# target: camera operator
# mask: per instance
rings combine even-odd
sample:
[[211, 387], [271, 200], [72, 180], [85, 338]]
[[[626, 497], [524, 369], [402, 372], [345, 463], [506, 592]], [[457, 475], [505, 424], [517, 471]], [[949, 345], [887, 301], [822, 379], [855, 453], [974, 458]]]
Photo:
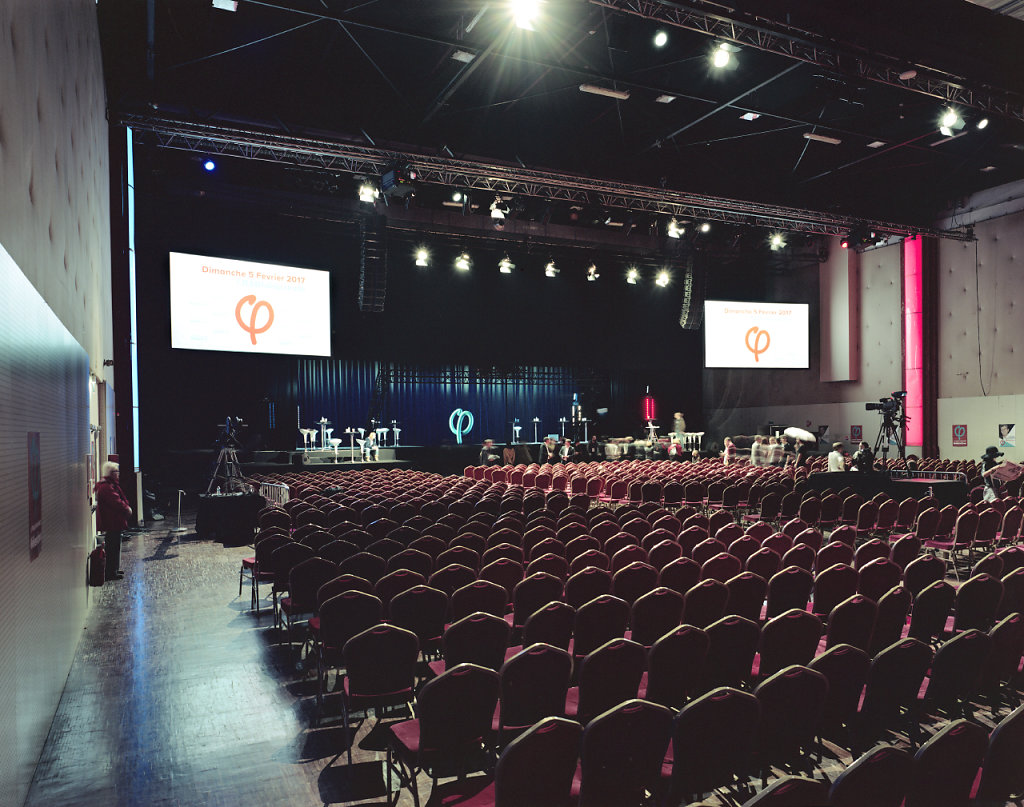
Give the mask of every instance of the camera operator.
[[865, 441], [861, 441], [857, 450], [854, 454], [852, 460], [852, 469], [861, 472], [868, 473], [874, 470], [874, 456], [869, 444]]

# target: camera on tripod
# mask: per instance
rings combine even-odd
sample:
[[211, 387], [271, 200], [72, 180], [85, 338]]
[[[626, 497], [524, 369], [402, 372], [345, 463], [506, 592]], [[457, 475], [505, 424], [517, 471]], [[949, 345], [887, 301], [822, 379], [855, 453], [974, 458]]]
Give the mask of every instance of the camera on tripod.
[[240, 433], [246, 428], [246, 423], [242, 418], [228, 416], [224, 424], [220, 424], [215, 444], [216, 448], [227, 448], [236, 449], [241, 447]]
[[879, 399], [879, 402], [869, 402], [865, 404], [866, 411], [880, 411], [883, 415], [892, 416], [897, 415], [907, 394], [907, 390], [902, 390], [893, 392], [890, 397]]

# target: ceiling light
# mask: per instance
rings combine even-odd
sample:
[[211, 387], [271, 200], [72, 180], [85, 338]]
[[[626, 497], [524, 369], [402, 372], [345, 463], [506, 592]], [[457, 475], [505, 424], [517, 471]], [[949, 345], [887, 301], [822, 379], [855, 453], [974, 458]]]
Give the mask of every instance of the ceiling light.
[[471, 260], [469, 254], [463, 251], [456, 259], [454, 263], [455, 268], [461, 271], [468, 271], [471, 266]]
[[653, 40], [655, 47], [662, 48], [666, 43], [667, 45], [668, 37], [667, 33], [663, 30], [658, 30], [655, 35]]
[[676, 100], [676, 96], [668, 94], [663, 94], [655, 97], [655, 102], [660, 103], [667, 104], [672, 102]]
[[803, 136], [805, 139], [828, 144], [833, 145], [838, 145], [842, 143], [841, 139], [820, 134], [813, 132], [806, 132]]
[[510, 0], [510, 7], [515, 25], [522, 30], [533, 31], [540, 14], [540, 0]]
[[899, 74], [899, 79], [905, 81], [909, 81], [917, 76], [917, 71], [911, 68], [904, 71]]
[[866, 144], [868, 148], [876, 149], [881, 147], [885, 145], [884, 141], [876, 140]]
[[943, 127], [952, 128], [956, 123], [958, 116], [956, 112], [950, 108], [946, 110], [941, 119], [941, 124]]
[[977, 129], [982, 130], [986, 128], [989, 122], [989, 118], [983, 118], [977, 122], [976, 127]]
[[670, 276], [668, 272], [663, 270], [657, 274], [655, 283], [660, 287], [665, 287], [669, 284], [670, 280]]
[[550, 260], [545, 266], [545, 276], [549, 278], [554, 278], [559, 274], [559, 270], [555, 264], [554, 260]]
[[216, 168], [216, 163], [212, 159], [208, 159], [203, 162], [203, 168], [208, 172], [213, 172]]
[[580, 84], [579, 90], [586, 93], [604, 96], [620, 100], [628, 100], [630, 96], [629, 90], [618, 90], [597, 85], [587, 84]]
[[988, 165], [978, 169], [982, 172], [989, 172], [997, 170], [995, 165]]
[[463, 194], [458, 190], [452, 191], [451, 200], [457, 203], [461, 203], [463, 199]]
[[587, 280], [592, 282], [597, 280], [600, 276], [595, 263], [591, 263], [587, 270]]
[[421, 247], [416, 250], [415, 257], [415, 265], [419, 267], [425, 267], [429, 266], [429, 252], [425, 247]]
[[947, 108], [941, 117], [939, 130], [941, 134], [948, 138], [952, 137], [965, 128], [965, 120], [952, 108]]
[[630, 267], [627, 271], [626, 278], [626, 282], [635, 286], [638, 282], [640, 274], [638, 269], [634, 267]]
[[843, 249], [848, 249], [850, 245], [850, 236], [845, 236], [847, 237], [842, 238], [840, 242], [840, 247]]
[[681, 235], [685, 233], [685, 228], [679, 225], [676, 219], [672, 217], [669, 221], [666, 229], [666, 233], [669, 238], [679, 239]]
[[212, 8], [233, 12], [237, 11], [238, 4], [237, 0], [212, 0]]
[[515, 264], [511, 260], [507, 254], [498, 263], [500, 273], [506, 274], [510, 274], [515, 267]]
[[375, 186], [365, 183], [360, 185], [358, 193], [360, 202], [369, 203], [374, 203], [379, 195], [379, 191]]
[[504, 202], [500, 196], [496, 196], [495, 199], [490, 206], [490, 215], [492, 219], [503, 220], [509, 211], [509, 206]]
[[710, 231], [711, 227], [710, 223], [705, 222], [700, 225], [700, 231], [703, 233], [707, 233]]
[[451, 59], [462, 63], [467, 64], [471, 62], [476, 58], [475, 54], [462, 50], [455, 50], [452, 54]]
[[747, 112], [740, 116], [741, 120], [751, 121], [755, 120], [760, 117], [760, 113], [751, 112]]
[[780, 249], [785, 246], [785, 241], [784, 236], [780, 233], [775, 233], [771, 235], [769, 241], [772, 251]]
[[714, 50], [712, 56], [712, 62], [713, 66], [720, 69], [725, 67], [731, 62], [731, 55], [729, 51], [720, 46]]

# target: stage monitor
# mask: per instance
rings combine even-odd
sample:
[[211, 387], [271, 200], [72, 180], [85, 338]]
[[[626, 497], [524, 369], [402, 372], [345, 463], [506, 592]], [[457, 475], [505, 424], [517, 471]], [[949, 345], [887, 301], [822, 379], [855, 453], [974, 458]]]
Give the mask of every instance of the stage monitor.
[[171, 348], [258, 353], [331, 356], [330, 273], [326, 271], [170, 252]]
[[773, 303], [706, 300], [704, 321], [705, 335], [705, 368], [807, 368], [809, 364], [809, 305], [800, 303]]

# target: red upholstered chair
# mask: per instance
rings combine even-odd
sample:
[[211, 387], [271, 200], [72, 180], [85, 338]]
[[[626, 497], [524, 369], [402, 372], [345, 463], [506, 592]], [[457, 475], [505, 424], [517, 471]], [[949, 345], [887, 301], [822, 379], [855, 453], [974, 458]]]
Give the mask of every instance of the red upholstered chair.
[[658, 584], [672, 589], [683, 596], [700, 580], [700, 568], [691, 558], [681, 557], [669, 563], [660, 570]]
[[511, 628], [505, 620], [483, 612], [475, 612], [458, 620], [447, 627], [442, 635], [442, 660], [430, 662], [428, 666], [434, 674], [438, 675], [460, 664], [470, 663], [494, 670], [500, 669], [505, 659], [505, 655]]
[[635, 642], [649, 648], [659, 639], [680, 624], [684, 601], [682, 595], [668, 587], [657, 587], [636, 599], [631, 608], [630, 626], [631, 626], [630, 638]]
[[763, 547], [748, 557], [745, 566], [746, 570], [757, 574], [766, 580], [770, 580], [774, 574], [778, 572], [781, 567], [781, 557], [775, 550], [765, 547]]
[[857, 572], [852, 567], [841, 564], [835, 564], [817, 575], [814, 580], [813, 612], [823, 618], [827, 617], [835, 606], [857, 593], [857, 586], [859, 579]]
[[636, 696], [646, 664], [646, 655], [644, 647], [622, 637], [609, 640], [586, 655], [582, 660], [579, 675], [579, 685], [569, 689], [565, 700], [565, 715], [585, 726], [600, 714]]
[[505, 661], [499, 672], [500, 682], [500, 695], [498, 708], [492, 720], [491, 730], [497, 735], [497, 747], [501, 749], [517, 736], [544, 718], [563, 716], [572, 669], [572, 659], [565, 650], [547, 644], [535, 643], [525, 648]]
[[692, 625], [683, 624], [662, 635], [648, 650], [647, 671], [641, 681], [639, 697], [674, 709], [679, 708], [691, 697], [697, 693], [703, 674], [703, 668], [710, 640], [705, 631]]
[[807, 664], [814, 658], [822, 633], [822, 622], [818, 617], [805, 610], [793, 608], [766, 622], [761, 631], [757, 667], [757, 678], [765, 678], [793, 664]]
[[900, 807], [909, 784], [913, 763], [913, 757], [905, 750], [881, 743], [858, 758], [835, 779], [829, 793], [829, 804], [833, 807], [859, 807], [870, 804], [874, 807]]
[[723, 616], [728, 600], [728, 589], [725, 584], [713, 579], [705, 579], [691, 587], [684, 595], [684, 608], [682, 622], [701, 628], [705, 628]]
[[945, 726], [920, 748], [914, 758], [910, 784], [905, 801], [906, 807], [933, 807], [938, 804], [949, 805], [967, 805], [972, 787], [988, 747], [988, 735], [984, 728], [964, 720], [957, 720]]
[[767, 581], [753, 572], [747, 571], [742, 571], [725, 581], [729, 594], [726, 606], [726, 613], [738, 615], [755, 622], [759, 622], [767, 590]]
[[770, 619], [792, 608], [798, 608], [805, 609], [814, 583], [814, 579], [809, 571], [796, 566], [791, 566], [783, 568], [769, 579], [768, 585], [766, 619]]

